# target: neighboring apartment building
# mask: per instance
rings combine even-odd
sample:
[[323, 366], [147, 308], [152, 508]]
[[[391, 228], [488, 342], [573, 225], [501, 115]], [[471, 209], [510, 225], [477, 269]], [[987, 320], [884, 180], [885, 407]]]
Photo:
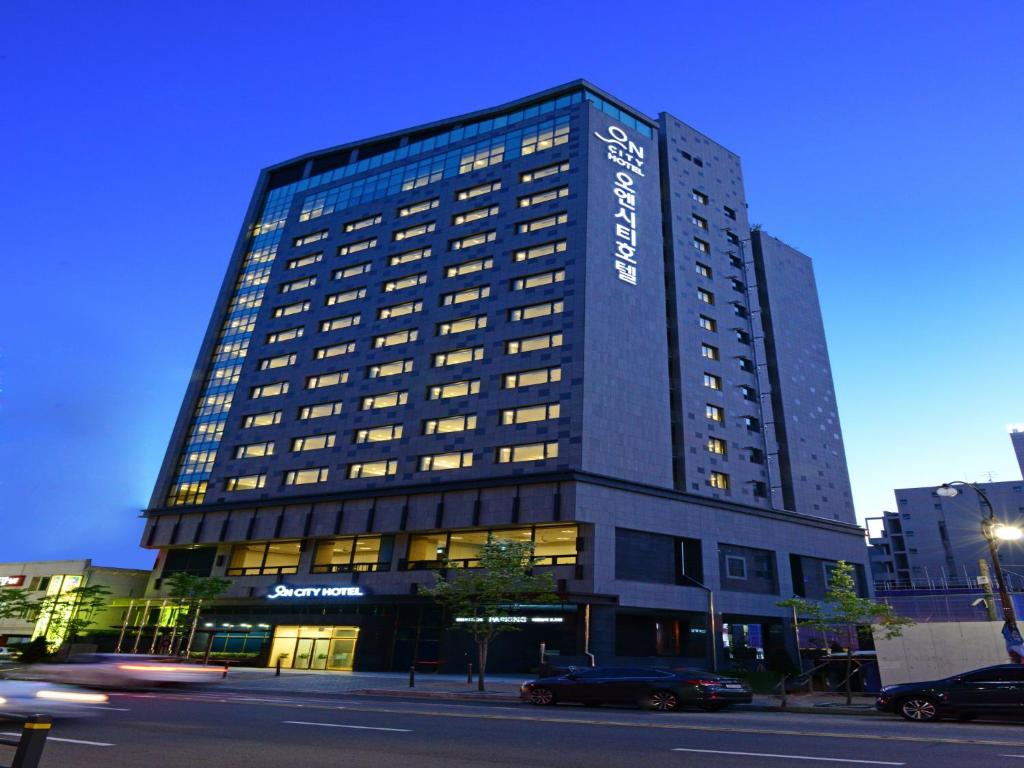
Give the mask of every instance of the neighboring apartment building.
[[[117, 598], [131, 598], [141, 596], [145, 591], [151, 572], [143, 570], [94, 566], [90, 559], [76, 560], [43, 561], [0, 563], [0, 589], [22, 589], [33, 603], [48, 597], [63, 595], [79, 587], [99, 585], [109, 588], [111, 601]], [[35, 637], [47, 635], [51, 618], [45, 613], [37, 617], [22, 617], [0, 618], [0, 646], [11, 645], [27, 642]], [[123, 608], [109, 607], [93, 616], [92, 630], [114, 629], [121, 625], [124, 615]], [[70, 597], [67, 601], [56, 600], [58, 607], [66, 602], [73, 616], [73, 601]]]
[[160, 550], [151, 596], [160, 597], [163, 578], [176, 571], [228, 576], [233, 587], [203, 619], [217, 650], [257, 647], [292, 666], [405, 670], [414, 660], [464, 666], [464, 638], [445, 632], [439, 611], [415, 594], [446, 558], [471, 568], [487, 535], [534, 542], [538, 563], [557, 579], [559, 604], [509, 610], [526, 631], [495, 645], [494, 668], [521, 669], [534, 661], [539, 642], [568, 658], [583, 658], [586, 635], [599, 661], [642, 658], [708, 665], [708, 589], [715, 591], [721, 651], [739, 656], [765, 654], [790, 642], [777, 601], [795, 594], [818, 596], [835, 559], [864, 564], [863, 533], [854, 520], [815, 288], [807, 259], [772, 238], [750, 232], [739, 157], [666, 113], [653, 120], [581, 80], [493, 108], [313, 153], [264, 170], [257, 181], [148, 510], [143, 546]]
[[[979, 573], [979, 559], [989, 560], [988, 548], [981, 532], [981, 520], [988, 514], [977, 495], [968, 489], [952, 499], [935, 494], [935, 485], [921, 488], [895, 489], [897, 510], [866, 521], [871, 534], [869, 552], [872, 575], [876, 585], [882, 587], [917, 587], [976, 584]], [[977, 483], [988, 497], [997, 516], [1008, 523], [1024, 525], [1024, 480]], [[1016, 590], [1024, 587], [1024, 542], [1000, 542], [1000, 560]], [[1010, 436], [1024, 478], [1024, 453], [1021, 448], [1024, 432], [1013, 430]]]

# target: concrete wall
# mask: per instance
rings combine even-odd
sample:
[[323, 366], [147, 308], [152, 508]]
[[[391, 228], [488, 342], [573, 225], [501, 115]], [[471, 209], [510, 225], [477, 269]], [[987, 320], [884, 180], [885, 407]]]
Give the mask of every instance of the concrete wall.
[[881, 682], [885, 685], [940, 679], [974, 669], [1008, 662], [1000, 622], [958, 622], [953, 623], [922, 623], [904, 629], [902, 636], [887, 640], [876, 629], [875, 638]]

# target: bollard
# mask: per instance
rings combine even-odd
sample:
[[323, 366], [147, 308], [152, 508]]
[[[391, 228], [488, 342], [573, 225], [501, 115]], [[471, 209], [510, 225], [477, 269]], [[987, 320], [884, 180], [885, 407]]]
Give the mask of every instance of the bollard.
[[467, 684], [472, 684], [473, 680], [472, 681], [473, 665], [470, 661], [467, 665]]
[[409, 676], [409, 681], [408, 686], [411, 688], [415, 686], [415, 665], [410, 667]]
[[38, 768], [45, 743], [51, 727], [51, 721], [49, 717], [41, 715], [35, 715], [30, 717], [24, 722], [22, 732], [12, 764], [10, 768]]
[[275, 676], [280, 678], [281, 673], [281, 669], [282, 661], [281, 657], [279, 656], [276, 662], [276, 667]]
[[222, 679], [226, 679], [228, 675], [228, 673], [229, 667], [227, 662], [225, 662], [223, 668]]

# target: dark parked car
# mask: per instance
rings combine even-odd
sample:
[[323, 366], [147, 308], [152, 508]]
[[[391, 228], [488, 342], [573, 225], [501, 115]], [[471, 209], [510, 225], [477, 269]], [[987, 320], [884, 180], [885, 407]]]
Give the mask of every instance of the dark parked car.
[[875, 702], [878, 710], [897, 713], [908, 720], [919, 722], [935, 721], [944, 717], [954, 717], [960, 720], [969, 720], [985, 714], [1012, 715], [1024, 715], [1024, 665], [1005, 664], [974, 670], [940, 680], [884, 686]]
[[666, 670], [650, 668], [595, 668], [571, 669], [563, 674], [539, 678], [522, 684], [520, 698], [533, 704], [550, 705], [560, 702], [578, 702], [590, 706], [596, 706], [606, 703], [626, 703], [657, 710], [670, 711], [689, 705], [715, 712], [733, 703], [750, 703], [752, 699], [751, 689], [743, 681], [698, 670]]

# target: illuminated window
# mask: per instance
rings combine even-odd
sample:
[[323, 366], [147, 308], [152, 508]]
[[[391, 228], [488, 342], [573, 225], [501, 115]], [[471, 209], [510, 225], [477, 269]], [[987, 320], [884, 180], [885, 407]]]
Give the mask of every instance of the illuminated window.
[[517, 232], [521, 234], [534, 232], [560, 224], [567, 223], [567, 213], [561, 212], [552, 215], [519, 223], [517, 226]]
[[724, 421], [724, 412], [722, 408], [718, 406], [710, 404], [706, 404], [705, 409], [705, 415], [708, 420], [718, 422], [720, 423]]
[[424, 421], [423, 433], [427, 435], [452, 433], [472, 430], [476, 428], [477, 424], [477, 416], [474, 414], [459, 415]]
[[306, 288], [315, 286], [317, 283], [317, 276], [309, 276], [281, 284], [279, 288], [279, 293], [287, 293]]
[[289, 390], [289, 382], [278, 382], [270, 384], [252, 387], [250, 391], [250, 399], [256, 399], [281, 395], [286, 394]]
[[470, 188], [458, 191], [455, 198], [459, 201], [470, 199], [502, 189], [500, 181], [492, 181], [483, 183]]
[[509, 311], [509, 321], [515, 321], [528, 320], [533, 318], [547, 316], [561, 313], [564, 308], [563, 301], [557, 300], [516, 308]]
[[304, 335], [304, 328], [301, 326], [267, 334], [266, 341], [267, 344], [273, 344], [300, 338]]
[[493, 268], [493, 259], [490, 257], [485, 257], [455, 264], [447, 267], [445, 273], [446, 278], [458, 277]]
[[291, 366], [295, 364], [297, 357], [296, 353], [292, 353], [263, 359], [259, 361], [258, 370], [268, 370]]
[[714, 305], [715, 301], [715, 298], [713, 293], [702, 288], [697, 289], [697, 296], [699, 301], [706, 304], [710, 305]]
[[432, 252], [431, 246], [408, 251], [389, 257], [389, 266], [396, 266], [421, 260], [430, 257]]
[[385, 569], [390, 563], [393, 538], [370, 535], [354, 536], [317, 541], [312, 573], [344, 573], [373, 571]]
[[403, 276], [383, 283], [383, 292], [392, 292], [406, 289], [424, 284], [428, 281], [428, 276], [426, 272]]
[[515, 251], [514, 260], [518, 262], [542, 257], [566, 251], [566, 240], [564, 240], [547, 243]]
[[707, 441], [706, 448], [708, 452], [719, 455], [726, 455], [727, 451], [727, 445], [725, 440], [714, 437], [709, 437]]
[[351, 327], [359, 325], [360, 321], [360, 314], [355, 314], [328, 319], [320, 323], [320, 332], [328, 332]]
[[477, 315], [437, 324], [437, 335], [440, 336], [456, 334], [470, 331], [485, 328], [487, 324], [487, 315]]
[[338, 256], [344, 256], [364, 251], [376, 247], [379, 240], [375, 237], [340, 246], [338, 249]]
[[697, 274], [703, 277], [708, 278], [712, 278], [712, 270], [710, 266], [700, 262], [696, 262], [695, 266]]
[[278, 410], [269, 412], [247, 415], [243, 419], [242, 428], [254, 428], [258, 427], [276, 425], [281, 423], [282, 411]]
[[399, 208], [398, 213], [398, 217], [405, 217], [430, 210], [439, 206], [439, 197], [430, 199], [415, 203]]
[[481, 220], [499, 213], [499, 205], [492, 205], [479, 208], [454, 215], [452, 221], [452, 225], [461, 225]]
[[342, 401], [335, 401], [335, 402], [304, 406], [300, 408], [298, 416], [299, 420], [310, 420], [334, 416], [341, 414], [343, 407]]
[[474, 379], [472, 380], [462, 380], [439, 385], [434, 385], [428, 388], [428, 399], [433, 400], [452, 398], [478, 394], [480, 389], [480, 379]]
[[314, 354], [314, 359], [325, 359], [333, 357], [340, 356], [352, 353], [355, 349], [356, 345], [354, 341], [348, 341], [332, 345], [316, 348]]
[[360, 463], [349, 464], [348, 475], [349, 479], [371, 478], [389, 476], [396, 474], [397, 468], [397, 459]]
[[293, 238], [293, 247], [298, 247], [322, 240], [327, 238], [329, 233], [327, 229], [323, 229], [315, 232]]
[[708, 373], [704, 373], [703, 382], [705, 387], [714, 390], [722, 390], [722, 380], [720, 376]]
[[274, 441], [261, 442], [236, 446], [234, 457], [236, 459], [254, 458], [270, 456], [274, 455], [274, 449], [275, 445]]
[[291, 270], [315, 264], [321, 262], [323, 256], [323, 252], [317, 252], [305, 256], [294, 258], [286, 262], [286, 269]]
[[394, 346], [415, 341], [418, 337], [418, 329], [406, 329], [382, 335], [375, 336], [373, 339], [373, 348], [381, 348]]
[[502, 162], [504, 158], [504, 141], [463, 155], [460, 160], [459, 165], [459, 175], [464, 174], [475, 170], [479, 170]]
[[365, 287], [360, 287], [354, 289], [329, 295], [325, 298], [325, 306], [331, 306], [351, 302], [365, 297], [367, 291]]
[[516, 354], [562, 346], [563, 338], [561, 333], [553, 333], [506, 341], [506, 354]]
[[503, 380], [503, 387], [506, 389], [519, 388], [557, 382], [561, 380], [561, 367], [551, 367], [525, 371], [504, 375]]
[[288, 542], [251, 542], [232, 546], [227, 572], [231, 576], [269, 575], [292, 574], [297, 572], [301, 550], [300, 541]]
[[499, 447], [496, 452], [496, 459], [498, 463], [508, 463], [543, 460], [558, 457], [558, 442], [545, 442], [539, 443], [527, 444]]
[[728, 474], [716, 471], [712, 471], [709, 473], [708, 484], [713, 488], [723, 490], [728, 490], [730, 487], [730, 479]]
[[698, 238], [693, 238], [693, 245], [696, 249], [702, 253], [710, 253], [710, 244]]
[[715, 361], [720, 360], [720, 354], [718, 348], [712, 345], [705, 344], [701, 344], [701, 353], [703, 358]]
[[408, 391], [393, 391], [364, 397], [361, 400], [360, 410], [374, 410], [394, 407], [407, 404], [408, 398]]
[[294, 470], [286, 472], [284, 482], [285, 485], [300, 485], [322, 483], [328, 481], [329, 471], [329, 467], [321, 467], [298, 470]]
[[570, 170], [570, 163], [567, 161], [546, 166], [529, 171], [520, 174], [520, 182], [525, 183], [529, 183], [560, 174]]
[[708, 196], [702, 192], [696, 189], [691, 189], [691, 196], [693, 200], [702, 205], [707, 205], [709, 200]]
[[323, 434], [321, 435], [316, 435], [293, 438], [291, 444], [291, 452], [303, 452], [326, 449], [334, 446], [336, 437], [335, 434]]
[[521, 154], [525, 156], [552, 148], [567, 143], [569, 138], [570, 128], [567, 123], [556, 127], [554, 126], [539, 131], [531, 135], [523, 135], [521, 146]]
[[483, 285], [464, 289], [455, 292], [447, 293], [442, 295], [442, 306], [455, 305], [485, 298], [490, 295], [490, 285]]
[[465, 364], [471, 362], [482, 360], [484, 356], [484, 347], [477, 347], [457, 349], [435, 354], [433, 357], [433, 367], [441, 367]]
[[712, 332], [717, 332], [717, 322], [712, 318], [700, 314], [699, 319], [699, 324], [702, 329]]
[[473, 451], [463, 451], [461, 452], [454, 452], [421, 456], [419, 464], [420, 471], [440, 471], [471, 467], [473, 463]]
[[708, 220], [696, 214], [691, 214], [691, 222], [696, 226], [701, 229], [706, 230], [708, 229]]
[[370, 227], [381, 223], [383, 217], [379, 214], [344, 224], [344, 232], [348, 233]]
[[329, 373], [316, 375], [307, 377], [306, 382], [306, 389], [315, 389], [336, 386], [347, 382], [349, 377], [348, 371], [339, 371]]
[[569, 196], [569, 186], [562, 186], [518, 198], [517, 203], [518, 207], [522, 208], [529, 207]]
[[436, 222], [432, 221], [414, 225], [400, 230], [393, 231], [392, 236], [393, 241], [401, 241], [433, 232], [436, 230]]
[[449, 250], [452, 251], [465, 249], [482, 245], [494, 241], [496, 237], [496, 231], [492, 230], [487, 232], [478, 233], [461, 238], [455, 239], [449, 241]]
[[513, 279], [511, 283], [512, 290], [526, 290], [565, 281], [565, 271], [562, 269], [558, 269]]
[[237, 476], [227, 478], [225, 487], [228, 492], [245, 491], [264, 488], [266, 484], [266, 474], [253, 474], [251, 475]]
[[290, 316], [310, 310], [310, 301], [306, 300], [278, 307], [273, 310], [272, 316], [275, 318]]
[[332, 275], [332, 279], [337, 280], [349, 278], [361, 275], [371, 271], [372, 264], [370, 261], [335, 270]]
[[414, 360], [410, 358], [385, 363], [375, 364], [367, 367], [367, 378], [381, 378], [411, 372], [414, 366]]
[[359, 429], [355, 432], [355, 437], [354, 442], [359, 444], [371, 442], [382, 442], [400, 439], [403, 435], [403, 424], [390, 424], [375, 427]]
[[406, 316], [415, 313], [422, 311], [423, 304], [421, 300], [415, 300], [380, 308], [378, 311], [378, 319], [382, 320]]
[[560, 418], [560, 403], [545, 403], [536, 405], [501, 410], [500, 420], [502, 425], [508, 425], [528, 423]]

